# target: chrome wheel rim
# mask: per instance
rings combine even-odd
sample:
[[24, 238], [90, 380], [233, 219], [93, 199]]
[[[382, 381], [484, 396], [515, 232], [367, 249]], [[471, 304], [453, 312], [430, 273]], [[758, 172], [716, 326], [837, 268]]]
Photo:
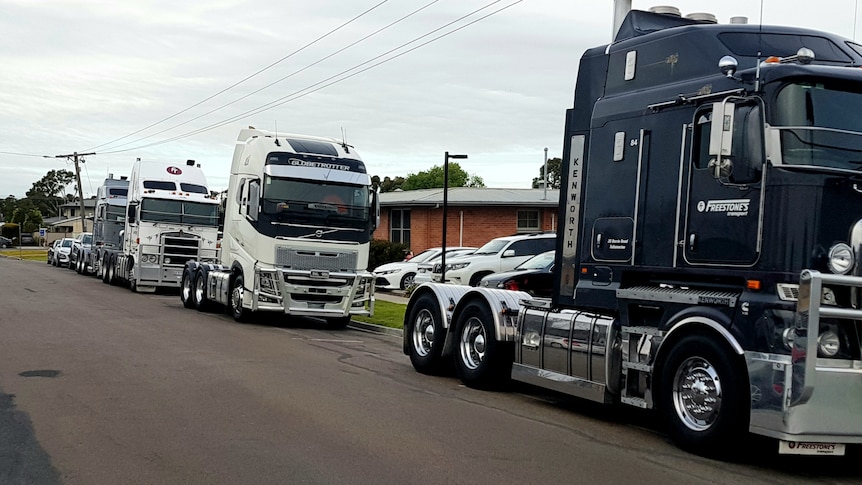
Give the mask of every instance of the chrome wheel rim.
[[242, 310], [242, 296], [243, 290], [240, 285], [236, 285], [233, 289], [231, 293], [231, 300], [232, 310], [235, 315], [238, 315]]
[[712, 427], [716, 422], [719, 416], [722, 402], [722, 389], [720, 377], [715, 368], [706, 360], [700, 357], [690, 357], [679, 366], [673, 380], [673, 404], [678, 417], [685, 426], [694, 431], [704, 431]]
[[187, 272], [183, 274], [182, 285], [182, 289], [181, 287], [183, 301], [187, 301], [190, 299], [192, 290], [191, 287], [191, 283], [190, 278]]
[[423, 309], [419, 311], [414, 322], [412, 335], [413, 339], [413, 346], [417, 354], [422, 357], [427, 357], [431, 352], [434, 343], [435, 323], [432, 313], [427, 309]]
[[204, 297], [204, 278], [201, 276], [197, 276], [195, 284], [195, 300], [198, 302], [202, 302]]
[[475, 317], [471, 317], [465, 323], [460, 336], [459, 347], [461, 359], [463, 363], [468, 369], [475, 370], [481, 365], [484, 359], [486, 350], [486, 338], [485, 329], [480, 319]]
[[409, 274], [404, 277], [403, 281], [403, 285], [402, 289], [406, 289], [413, 285], [413, 283], [415, 275]]

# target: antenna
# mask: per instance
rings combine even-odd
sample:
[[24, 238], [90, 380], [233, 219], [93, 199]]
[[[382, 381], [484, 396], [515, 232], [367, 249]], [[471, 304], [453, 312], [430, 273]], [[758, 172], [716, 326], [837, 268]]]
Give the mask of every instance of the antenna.
[[274, 120], [275, 126], [275, 144], [276, 146], [280, 146], [280, 144], [278, 140], [278, 133], [277, 124], [277, 120]]
[[853, 40], [856, 41], [856, 33], [858, 18], [858, 8], [859, 4], [858, 0], [856, 0], [855, 3], [854, 15], [853, 34]]
[[350, 153], [349, 148], [349, 146], [346, 141], [346, 131], [344, 127], [342, 125], [341, 129], [342, 135], [342, 146], [346, 153]]
[[760, 2], [760, 9], [758, 33], [758, 52], [756, 62], [756, 71], [754, 91], [759, 93], [760, 89], [760, 76], [762, 48], [762, 38], [763, 16], [764, 1], [762, 0]]

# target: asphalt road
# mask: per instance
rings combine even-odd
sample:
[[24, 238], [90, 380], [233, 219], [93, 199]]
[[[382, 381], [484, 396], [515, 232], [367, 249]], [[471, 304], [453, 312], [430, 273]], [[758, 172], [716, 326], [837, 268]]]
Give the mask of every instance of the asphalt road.
[[851, 457], [802, 459], [776, 456], [773, 441], [752, 437], [739, 445], [747, 451], [733, 461], [718, 461], [692, 455], [676, 448], [653, 425], [654, 415], [621, 408], [603, 407], [520, 385], [499, 394], [465, 388], [454, 377], [429, 377], [415, 373], [400, 349], [400, 338], [355, 330], [327, 331], [315, 320], [240, 325], [223, 314], [203, 314], [182, 308], [177, 295], [140, 295], [40, 263], [0, 258], [0, 484], [241, 483], [689, 483], [862, 483], [862, 472]]

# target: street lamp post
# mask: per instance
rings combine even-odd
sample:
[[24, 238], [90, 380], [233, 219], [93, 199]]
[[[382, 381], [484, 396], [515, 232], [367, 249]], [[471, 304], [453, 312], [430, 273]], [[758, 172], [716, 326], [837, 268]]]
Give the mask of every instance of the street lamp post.
[[544, 184], [543, 182], [544, 189], [544, 193], [543, 200], [547, 200], [547, 196], [548, 174], [548, 149], [546, 146], [544, 149], [544, 168], [543, 172], [544, 176]]
[[448, 177], [449, 159], [466, 159], [469, 157], [465, 154], [457, 154], [450, 155], [448, 151], [444, 154], [444, 179], [443, 202], [443, 209], [442, 238], [442, 242], [441, 246], [442, 250], [441, 257], [441, 283], [445, 283], [446, 265], [446, 261], [445, 257], [446, 253], [447, 228], [448, 208]]

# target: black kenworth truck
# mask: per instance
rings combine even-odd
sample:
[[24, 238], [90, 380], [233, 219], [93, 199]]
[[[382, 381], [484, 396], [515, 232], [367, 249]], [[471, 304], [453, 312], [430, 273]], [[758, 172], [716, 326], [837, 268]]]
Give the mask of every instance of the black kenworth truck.
[[788, 27], [712, 23], [648, 12], [630, 11], [612, 44], [588, 50], [581, 58], [573, 106], [566, 115], [554, 296], [540, 300], [522, 292], [426, 283], [412, 294], [404, 322], [404, 350], [420, 373], [436, 373], [452, 360], [460, 378], [470, 386], [488, 388], [513, 379], [592, 400], [655, 409], [666, 420], [668, 433], [682, 448], [696, 452], [716, 452], [749, 432], [776, 438], [780, 453], [844, 454], [846, 444], [862, 442], [862, 276], [862, 45], [828, 33]]

